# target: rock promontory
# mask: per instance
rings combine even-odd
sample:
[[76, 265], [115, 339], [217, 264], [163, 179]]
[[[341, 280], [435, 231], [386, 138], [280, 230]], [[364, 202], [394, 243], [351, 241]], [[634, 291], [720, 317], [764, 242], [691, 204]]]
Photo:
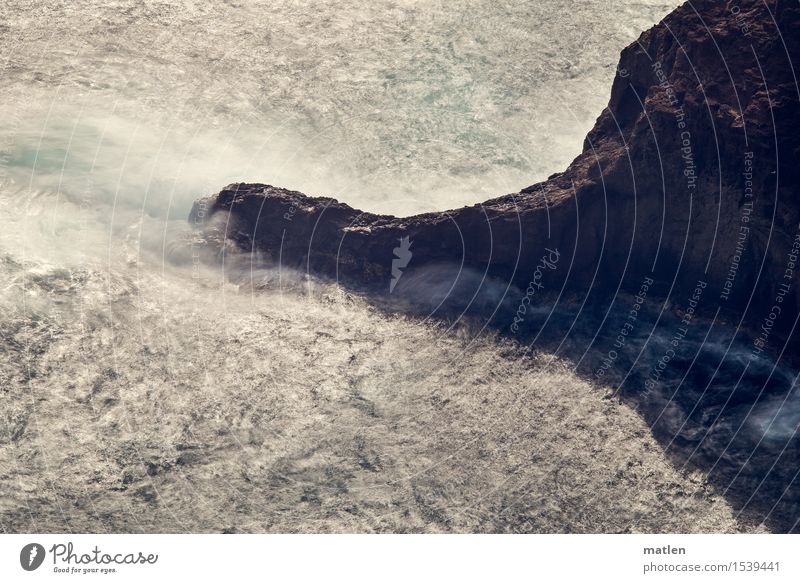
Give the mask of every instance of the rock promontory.
[[244, 250], [257, 250], [265, 260], [365, 289], [389, 293], [400, 262], [406, 272], [449, 263], [508, 284], [510, 290], [525, 290], [545, 250], [558, 250], [562, 261], [548, 276], [549, 288], [599, 297], [640, 289], [643, 281], [653, 280], [651, 295], [681, 302], [702, 282], [706, 286], [701, 309], [759, 335], [765, 349], [791, 338], [800, 305], [798, 254], [800, 247], [800, 118], [796, 63], [800, 63], [800, 7], [795, 3], [738, 0], [734, 2], [699, 0], [685, 3], [622, 51], [608, 104], [585, 139], [583, 150], [567, 169], [542, 182], [480, 204], [444, 212], [398, 217], [366, 213], [330, 198], [318, 198], [264, 184], [233, 184], [195, 205], [191, 220], [227, 211], [225, 238]]

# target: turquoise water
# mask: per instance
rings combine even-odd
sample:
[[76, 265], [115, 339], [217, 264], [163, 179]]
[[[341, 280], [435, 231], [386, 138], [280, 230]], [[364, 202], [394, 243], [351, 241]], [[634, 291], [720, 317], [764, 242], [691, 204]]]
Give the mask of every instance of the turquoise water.
[[[404, 214], [460, 206], [517, 190], [564, 168], [580, 150], [584, 135], [606, 103], [619, 51], [677, 4], [670, 1], [521, 2], [380, 0], [366, 4], [348, 1], [202, 3], [129, 2], [31, 2], [7, 2], [1, 7], [0, 64], [4, 69], [0, 89], [0, 112], [5, 120], [0, 148], [30, 172], [19, 179], [36, 187], [83, 190], [60, 176], [61, 166], [71, 176], [93, 166], [93, 187], [138, 202], [150, 179], [157, 183], [156, 199], [184, 213], [189, 200], [218, 189], [231, 180], [257, 180], [317, 194], [331, 195], [368, 210]], [[41, 147], [35, 167], [30, 155]]]

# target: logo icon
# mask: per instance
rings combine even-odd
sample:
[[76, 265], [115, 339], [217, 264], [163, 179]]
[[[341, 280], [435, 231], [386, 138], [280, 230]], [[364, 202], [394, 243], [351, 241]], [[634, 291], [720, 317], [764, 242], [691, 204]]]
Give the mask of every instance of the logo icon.
[[392, 293], [397, 283], [402, 275], [402, 270], [407, 266], [411, 259], [413, 254], [410, 250], [411, 243], [408, 236], [399, 239], [400, 243], [400, 246], [393, 249], [393, 252], [395, 257], [392, 261], [391, 273], [392, 277], [390, 283], [390, 293]]
[[20, 553], [20, 563], [23, 569], [27, 571], [33, 571], [40, 567], [45, 558], [45, 550], [43, 546], [37, 543], [30, 543], [23, 547]]

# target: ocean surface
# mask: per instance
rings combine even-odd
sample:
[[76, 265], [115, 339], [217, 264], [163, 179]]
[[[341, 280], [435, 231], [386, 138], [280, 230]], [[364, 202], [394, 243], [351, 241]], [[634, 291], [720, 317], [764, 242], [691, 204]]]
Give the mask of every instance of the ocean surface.
[[[636, 391], [590, 380], [580, 366], [594, 368], [609, 348], [600, 343], [586, 359], [593, 329], [561, 349], [556, 342], [527, 347], [500, 336], [475, 320], [424, 319], [388, 312], [358, 294], [301, 277], [256, 287], [214, 265], [173, 263], [168, 249], [187, 234], [190, 203], [235, 181], [258, 181], [339, 199], [364, 210], [405, 215], [460, 206], [518, 190], [564, 168], [580, 151], [584, 136], [607, 101], [619, 51], [673, 8], [676, 2], [383, 1], [43, 2], [9, 1], [0, 6], [0, 407], [0, 528], [4, 531], [112, 532], [419, 531], [585, 532], [761, 530], [761, 520], [746, 520], [702, 468], [671, 456], [671, 434], [689, 451], [711, 434], [719, 439], [707, 455], [730, 466], [727, 446], [740, 434], [786, 445], [800, 409], [778, 405], [796, 401], [789, 372], [749, 371], [755, 386], [767, 377], [778, 395], [723, 425], [694, 414], [714, 365], [693, 380], [693, 399], [678, 405], [669, 397], [676, 379], [645, 398], [619, 399]], [[728, 353], [699, 337], [691, 344], [723, 360]], [[671, 331], [660, 331], [647, 349], [657, 359]], [[619, 362], [636, 369], [633, 353]], [[256, 276], [273, 282], [268, 268]]]

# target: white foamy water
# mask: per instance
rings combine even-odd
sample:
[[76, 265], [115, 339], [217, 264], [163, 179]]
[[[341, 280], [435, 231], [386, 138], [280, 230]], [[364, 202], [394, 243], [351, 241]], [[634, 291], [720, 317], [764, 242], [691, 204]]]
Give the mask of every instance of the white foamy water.
[[95, 190], [111, 188], [138, 201], [148, 186], [160, 202], [174, 194], [184, 212], [187, 201], [233, 180], [263, 181], [314, 194], [331, 195], [368, 210], [406, 214], [458, 206], [517, 190], [564, 168], [580, 151], [583, 138], [606, 103], [620, 49], [678, 4], [673, 1], [522, 2], [381, 0], [370, 3], [314, 1], [206, 3], [112, 2], [9, 2], [2, 7], [2, 113], [8, 127], [2, 133], [13, 141], [11, 163], [33, 170], [38, 181], [54, 177], [63, 189], [71, 186], [66, 176], [93, 168]]
[[342, 289], [291, 277], [257, 292], [211, 266], [172, 265], [163, 250], [183, 235], [190, 202], [236, 180], [256, 180], [336, 197], [369, 210], [403, 213], [449, 208], [518, 189], [560, 169], [578, 152], [584, 134], [605, 103], [619, 49], [673, 7], [671, 3], [375, 2], [165, 3], [113, 1], [98, 7], [79, 2], [10, 2], [0, 7], [2, 193], [0, 197], [0, 383], [4, 395], [0, 423], [0, 525], [4, 530], [107, 531], [728, 531], [740, 528], [726, 502], [711, 494], [701, 478], [671, 466], [639, 415], [582, 381], [559, 358], [523, 355], [519, 349], [467, 324], [452, 327], [390, 315]]
[[[91, 229], [57, 220], [55, 231], [47, 227], [28, 234], [50, 253], [28, 253], [23, 261], [3, 256], [1, 340], [6, 351], [0, 372], [4, 395], [0, 453], [0, 524], [5, 531], [196, 532], [486, 531], [513, 532], [736, 531], [739, 527], [728, 504], [712, 494], [699, 475], [674, 469], [637, 413], [580, 380], [564, 361], [548, 356], [533, 357], [491, 335], [386, 314], [337, 287], [284, 279], [284, 290], [241, 288], [215, 270], [165, 266], [157, 253], [137, 250], [136, 237], [120, 236], [113, 246], [103, 245]], [[2, 245], [31, 228], [30, 216], [49, 217], [49, 199], [39, 197], [27, 207], [24, 220], [9, 221]], [[63, 244], [71, 231], [87, 245], [79, 256]]]

